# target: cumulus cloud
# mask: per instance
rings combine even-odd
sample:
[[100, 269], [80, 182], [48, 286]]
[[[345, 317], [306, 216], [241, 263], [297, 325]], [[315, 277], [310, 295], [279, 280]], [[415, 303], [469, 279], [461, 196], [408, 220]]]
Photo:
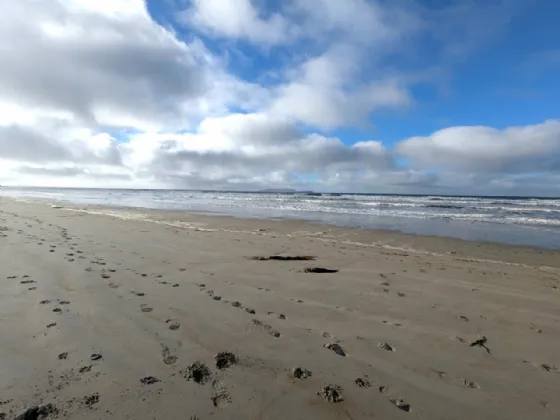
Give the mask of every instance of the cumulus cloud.
[[427, 137], [416, 137], [405, 140], [398, 145], [397, 152], [410, 159], [414, 163], [426, 168], [440, 168], [449, 170], [478, 172], [509, 173], [560, 171], [560, 121], [547, 121], [541, 124], [519, 127], [511, 127], [501, 130], [488, 127], [454, 127], [441, 130], [434, 133]]
[[266, 17], [261, 16], [258, 9], [252, 4], [251, 0], [239, 0], [234, 2], [227, 0], [194, 0], [191, 6], [180, 14], [184, 23], [194, 25], [203, 31], [207, 31], [214, 35], [226, 37], [246, 39], [251, 42], [277, 45], [291, 42], [299, 32], [298, 28], [287, 20], [280, 14], [274, 13]]

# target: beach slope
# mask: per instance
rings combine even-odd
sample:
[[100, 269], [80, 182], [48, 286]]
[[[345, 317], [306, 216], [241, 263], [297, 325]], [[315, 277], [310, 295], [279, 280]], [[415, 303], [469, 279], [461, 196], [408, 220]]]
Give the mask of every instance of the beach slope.
[[0, 419], [34, 414], [48, 418], [91, 419], [393, 419], [560, 419], [560, 304], [560, 252], [554, 251], [316, 225], [301, 222], [246, 220], [135, 210], [51, 206], [0, 198]]

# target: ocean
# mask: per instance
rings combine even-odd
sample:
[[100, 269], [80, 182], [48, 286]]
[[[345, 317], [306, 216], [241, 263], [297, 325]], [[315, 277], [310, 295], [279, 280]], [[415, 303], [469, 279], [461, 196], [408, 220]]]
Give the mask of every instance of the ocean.
[[0, 195], [23, 198], [28, 197], [45, 199], [54, 202], [67, 202], [75, 204], [91, 204], [182, 211], [207, 214], [227, 215], [242, 218], [296, 219], [341, 226], [400, 231], [406, 233], [452, 237], [468, 240], [486, 241], [560, 249], [560, 198], [424, 196], [400, 195], [278, 193], [160, 190], [70, 189], [40, 188], [18, 188], [2, 187]]

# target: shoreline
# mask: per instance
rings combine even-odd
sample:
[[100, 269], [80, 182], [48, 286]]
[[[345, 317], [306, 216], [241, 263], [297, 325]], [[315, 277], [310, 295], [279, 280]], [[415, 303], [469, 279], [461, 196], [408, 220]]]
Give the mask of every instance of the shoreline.
[[[559, 252], [520, 247], [315, 225], [305, 222], [250, 220], [157, 211], [138, 211], [97, 207], [70, 208], [0, 199], [0, 357], [2, 361], [0, 418], [17, 419], [39, 406], [47, 419], [156, 418], [245, 419], [398, 419], [439, 420], [559, 418], [560, 408], [555, 392], [558, 387], [560, 331], [560, 263]], [[302, 260], [267, 260], [269, 256], [298, 257]]]
[[[227, 216], [239, 219], [305, 221], [313, 223], [375, 231], [388, 231], [427, 236], [436, 236], [483, 242], [501, 243], [550, 249], [560, 249], [559, 218], [560, 211], [554, 203], [544, 203], [535, 207], [529, 203], [521, 204], [527, 213], [519, 213], [517, 208], [508, 208], [516, 205], [505, 203], [479, 203], [480, 214], [468, 211], [462, 216], [462, 210], [440, 210], [447, 205], [434, 205], [438, 208], [433, 215], [415, 209], [435, 206], [412, 203], [354, 202], [328, 201], [318, 206], [306, 202], [276, 202], [273, 197], [270, 203], [258, 199], [239, 202], [226, 197], [194, 197], [175, 196], [171, 191], [169, 196], [153, 196], [148, 194], [117, 196], [96, 194], [89, 196], [85, 192], [74, 196], [62, 194], [51, 198], [36, 196], [36, 200], [59, 200], [66, 204], [77, 206], [97, 205], [124, 208], [138, 208], [162, 211], [185, 212], [198, 215]], [[382, 209], [391, 209], [393, 205], [407, 209], [403, 214]], [[371, 213], [362, 213], [373, 204], [381, 208]], [[462, 202], [460, 208], [470, 208], [466, 203]], [[351, 202], [348, 207], [337, 207]], [[458, 203], [448, 206], [453, 209]], [[503, 207], [491, 208], [498, 204]]]
[[[140, 220], [151, 222], [166, 223], [178, 222], [187, 224], [175, 226], [184, 229], [198, 229], [193, 224], [204, 225], [206, 229], [231, 230], [234, 225], [239, 233], [266, 235], [271, 233], [259, 232], [263, 225], [269, 225], [277, 228], [285, 226], [278, 231], [285, 234], [291, 230], [298, 230], [309, 233], [317, 239], [321, 240], [317, 235], [324, 231], [332, 235], [345, 235], [355, 239], [348, 241], [336, 240], [342, 244], [378, 248], [390, 248], [406, 252], [434, 255], [455, 255], [459, 254], [463, 257], [489, 262], [504, 262], [510, 264], [529, 265], [541, 260], [543, 266], [560, 269], [560, 249], [490, 241], [470, 240], [446, 236], [415, 234], [395, 230], [369, 229], [332, 225], [300, 219], [264, 218], [247, 218], [218, 214], [205, 214], [193, 212], [125, 206], [89, 205], [76, 204], [71, 202], [33, 198], [23, 198], [1, 197], [16, 202], [31, 203], [48, 206], [61, 205], [63, 210], [77, 211], [111, 217], [120, 217], [126, 220], [132, 215], [148, 215]], [[333, 238], [322, 239], [329, 241]], [[524, 258], [529, 255], [529, 259]], [[239, 226], [243, 227], [240, 231]]]

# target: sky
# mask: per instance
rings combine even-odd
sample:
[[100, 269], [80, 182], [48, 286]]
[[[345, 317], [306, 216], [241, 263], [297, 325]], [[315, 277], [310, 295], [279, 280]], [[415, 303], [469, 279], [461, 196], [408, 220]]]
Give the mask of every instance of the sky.
[[560, 196], [560, 25], [560, 1], [550, 0], [126, 0], [3, 0], [0, 27], [0, 185], [24, 186], [252, 190], [276, 188], [340, 192]]

